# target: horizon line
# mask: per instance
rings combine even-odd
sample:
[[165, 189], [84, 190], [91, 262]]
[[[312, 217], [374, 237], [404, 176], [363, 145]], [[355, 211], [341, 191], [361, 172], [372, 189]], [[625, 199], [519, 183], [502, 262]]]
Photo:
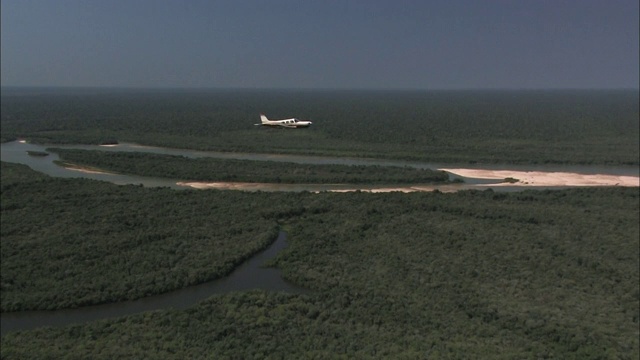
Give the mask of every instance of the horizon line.
[[99, 90], [131, 90], [157, 91], [168, 90], [191, 91], [232, 91], [230, 90], [253, 91], [575, 91], [580, 90], [584, 91], [605, 90], [627, 90], [640, 91], [640, 87], [485, 87], [435, 88], [368, 88], [320, 87], [316, 88], [308, 87], [232, 87], [195, 87], [173, 86], [152, 87], [138, 86], [91, 86], [77, 85], [72, 86], [58, 85], [0, 85], [0, 89], [47, 89], [51, 90], [55, 89], [66, 90], [82, 89]]

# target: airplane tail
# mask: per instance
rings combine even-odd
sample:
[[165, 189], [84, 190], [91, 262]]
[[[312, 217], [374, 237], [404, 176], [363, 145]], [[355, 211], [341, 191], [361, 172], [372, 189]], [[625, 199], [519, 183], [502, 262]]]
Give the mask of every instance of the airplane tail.
[[266, 124], [269, 121], [265, 114], [264, 116], [261, 112], [260, 116], [261, 120], [261, 123], [255, 124], [253, 124], [258, 126]]

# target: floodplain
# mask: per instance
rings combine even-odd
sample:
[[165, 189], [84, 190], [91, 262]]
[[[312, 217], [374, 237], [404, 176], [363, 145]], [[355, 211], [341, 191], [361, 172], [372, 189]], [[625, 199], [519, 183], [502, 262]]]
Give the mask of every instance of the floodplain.
[[[158, 188], [49, 177], [22, 166], [2, 162], [1, 312], [68, 308], [139, 298], [222, 277], [275, 239], [279, 230], [287, 230], [289, 245], [267, 264], [280, 270], [284, 279], [310, 291], [301, 294], [266, 290], [239, 291], [215, 296], [186, 309], [168, 309], [62, 327], [2, 333], [2, 357], [135, 358], [241, 357], [398, 358], [547, 358], [638, 358], [639, 303], [639, 196], [637, 186], [591, 186], [558, 190], [478, 191], [408, 193], [252, 192]], [[216, 91], [136, 92], [83, 90], [7, 92], [2, 92], [2, 141], [20, 139], [47, 144], [94, 144], [130, 142], [153, 146], [234, 152], [297, 154], [406, 160], [479, 166], [488, 165], [621, 166], [638, 171], [638, 91], [431, 92], [304, 92]], [[253, 128], [253, 116], [258, 113], [311, 118], [315, 125], [305, 130], [273, 130]], [[151, 165], [143, 171], [171, 162], [165, 157], [128, 160], [95, 151], [82, 157], [108, 160], [121, 171], [130, 172], [144, 161]], [[175, 171], [193, 172], [204, 165], [180, 160], [170, 166]], [[315, 168], [309, 167], [297, 177], [311, 176]], [[230, 164], [208, 164], [213, 172]]]

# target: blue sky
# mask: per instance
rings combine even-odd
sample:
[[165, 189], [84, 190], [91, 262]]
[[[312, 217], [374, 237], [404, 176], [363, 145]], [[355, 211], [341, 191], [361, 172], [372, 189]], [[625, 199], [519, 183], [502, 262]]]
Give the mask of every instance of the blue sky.
[[637, 0], [512, 0], [508, 1], [436, 0], [262, 0], [2, 0], [1, 5], [1, 86], [182, 87], [251, 88], [425, 89], [566, 88], [639, 88], [639, 5]]

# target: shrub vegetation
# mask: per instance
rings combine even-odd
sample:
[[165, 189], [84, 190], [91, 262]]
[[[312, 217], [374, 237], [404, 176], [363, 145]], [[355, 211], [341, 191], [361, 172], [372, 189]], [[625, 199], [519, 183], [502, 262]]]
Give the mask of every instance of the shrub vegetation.
[[289, 231], [289, 247], [272, 261], [289, 280], [312, 290], [306, 295], [252, 291], [215, 296], [187, 310], [165, 310], [72, 326], [2, 334], [2, 358], [183, 358], [202, 357], [229, 358], [309, 357], [332, 358], [637, 358], [639, 354], [638, 332], [639, 306], [639, 196], [637, 188], [607, 188], [507, 193], [468, 191], [453, 193], [345, 193], [247, 193], [224, 191], [174, 191], [115, 185], [86, 180], [51, 179], [19, 166], [2, 164], [2, 310], [63, 307], [75, 304], [132, 297], [207, 279], [268, 243], [280, 224]]

